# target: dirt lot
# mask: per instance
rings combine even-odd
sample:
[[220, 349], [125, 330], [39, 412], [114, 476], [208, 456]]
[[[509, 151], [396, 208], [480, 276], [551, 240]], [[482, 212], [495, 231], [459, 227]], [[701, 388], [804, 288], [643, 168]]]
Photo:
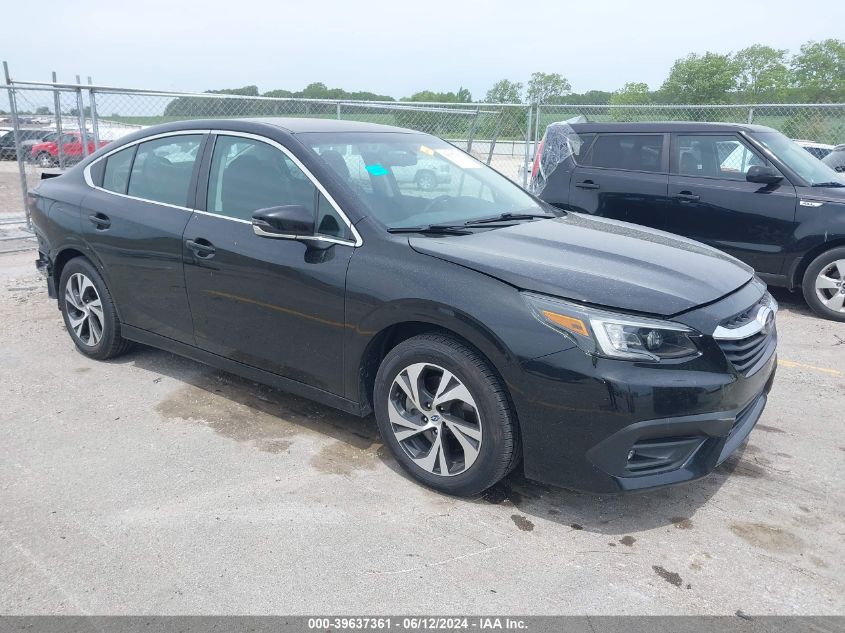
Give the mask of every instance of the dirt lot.
[[845, 495], [841, 481], [845, 437], [845, 326], [813, 318], [798, 300], [782, 292], [780, 367], [770, 404], [744, 450], [707, 479], [688, 485], [636, 496], [593, 496], [544, 487], [514, 476], [476, 500], [455, 499], [426, 490], [405, 478], [379, 442], [373, 419], [360, 420], [153, 349], [139, 348], [115, 362], [95, 363], [76, 352], [33, 267], [31, 253], [0, 256], [0, 613], [12, 614], [386, 613], [647, 614], [845, 614]]

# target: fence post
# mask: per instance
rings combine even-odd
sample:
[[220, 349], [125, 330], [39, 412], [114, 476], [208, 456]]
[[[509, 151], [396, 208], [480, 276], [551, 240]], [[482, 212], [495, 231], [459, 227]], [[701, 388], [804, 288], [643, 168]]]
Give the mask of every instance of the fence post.
[[497, 118], [495, 128], [490, 143], [486, 164], [490, 166], [494, 153], [494, 149], [501, 131], [505, 108], [502, 107]]
[[341, 120], [342, 116], [341, 115], [341, 103], [339, 100], [336, 105], [336, 112], [337, 120]]
[[3, 67], [7, 88], [14, 132], [16, 155], [18, 166], [22, 198], [25, 214], [27, 227], [31, 229], [31, 223], [27, 199], [28, 189], [27, 184], [26, 173], [24, 164], [25, 158], [22, 153], [23, 149], [21, 143], [20, 122], [18, 116], [15, 92], [9, 73], [7, 61], [3, 61]]
[[749, 106], [747, 121], [748, 125], [753, 123], [754, 113], [754, 108], [753, 106]]
[[533, 107], [529, 104], [527, 111], [527, 117], [525, 137], [524, 159], [522, 184], [523, 188], [527, 188], [528, 181], [529, 149], [532, 124], [532, 111]]
[[475, 114], [473, 118], [468, 131], [467, 146], [466, 153], [470, 153], [471, 151], [478, 120], [480, 113], [480, 106], [476, 106]]
[[[95, 96], [95, 91], [92, 86], [89, 90], [89, 97], [91, 112], [92, 129], [94, 140], [94, 151], [98, 151], [99, 147], [98, 114], [97, 112]], [[87, 84], [92, 85], [92, 79], [89, 75]]]
[[87, 157], [89, 153], [84, 110], [84, 105], [82, 95], [81, 80], [79, 75], [77, 75], [76, 80], [77, 86], [76, 91], [79, 127], [82, 148], [82, 156]]
[[[57, 145], [59, 169], [65, 169], [65, 161], [63, 145], [61, 141], [63, 132], [63, 118], [61, 110], [61, 104], [60, 91], [54, 87], [54, 108], [56, 119]], [[54, 70], [52, 73], [52, 80], [53, 84], [57, 84], [57, 74]]]

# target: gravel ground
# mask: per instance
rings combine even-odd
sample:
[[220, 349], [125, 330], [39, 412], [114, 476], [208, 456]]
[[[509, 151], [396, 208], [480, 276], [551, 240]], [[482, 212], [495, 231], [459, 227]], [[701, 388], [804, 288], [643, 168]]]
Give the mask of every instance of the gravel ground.
[[845, 614], [843, 487], [845, 375], [845, 325], [813, 318], [797, 298], [780, 291], [780, 367], [768, 408], [742, 451], [704, 480], [680, 487], [632, 496], [594, 496], [545, 487], [513, 475], [478, 499], [455, 499], [424, 489], [403, 476], [378, 439], [375, 424], [248, 382], [161, 351], [140, 347], [114, 362], [93, 362], [76, 352], [32, 265], [33, 253], [0, 255], [0, 614], [414, 613], [586, 614]]

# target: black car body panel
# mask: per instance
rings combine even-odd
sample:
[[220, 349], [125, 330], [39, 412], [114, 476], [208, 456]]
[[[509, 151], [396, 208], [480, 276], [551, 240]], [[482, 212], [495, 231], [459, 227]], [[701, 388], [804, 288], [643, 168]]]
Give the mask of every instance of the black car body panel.
[[[29, 201], [41, 257], [54, 285], [67, 258], [81, 254], [94, 262], [112, 289], [125, 338], [166, 349], [359, 415], [371, 413], [373, 381], [381, 358], [397, 341], [420, 332], [447, 331], [471, 344], [485, 356], [508, 389], [522, 436], [525, 472], [534, 479], [585, 490], [618, 491], [648, 488], [702, 477], [739, 444], [759, 417], [774, 373], [776, 336], [772, 326], [754, 368], [739, 371], [713, 337], [714, 330], [759, 305], [766, 291], [749, 267], [709, 247], [663, 233], [648, 232], [629, 224], [574, 214], [453, 236], [392, 234], [370, 216], [355, 191], [296, 136], [360, 130], [397, 132], [393, 127], [311, 120], [212, 120], [168, 124], [130, 135], [99, 151], [59, 177], [40, 182]], [[343, 210], [356, 237], [323, 245], [258, 237], [248, 221], [227, 221], [212, 212], [206, 198], [211, 144], [215, 133], [239, 132], [278, 143], [307, 168]], [[696, 358], [663, 364], [605, 358], [587, 353], [570, 337], [538, 320], [523, 291], [628, 313], [674, 320], [701, 335]], [[204, 135], [189, 194], [183, 205], [165, 205], [105, 191], [91, 179], [103, 179], [101, 158], [149, 136], [179, 131]], [[629, 472], [623, 462], [638, 441], [646, 459], [663, 459], [661, 467]], [[207, 241], [212, 251], [190, 247]]]
[[[599, 136], [626, 136], [632, 138], [661, 136], [664, 140], [661, 161], [651, 170], [583, 166], [580, 162], [593, 162], [570, 155], [555, 165], [541, 154], [537, 160], [547, 168], [546, 178], [534, 178], [533, 185], [540, 198], [558, 207], [598, 216], [619, 219], [680, 235], [710, 245], [745, 262], [769, 283], [794, 288], [801, 285], [803, 270], [822, 251], [845, 245], [845, 187], [813, 187], [755, 138], [774, 130], [758, 125], [714, 123], [667, 122], [663, 123], [583, 123], [561, 124], [594, 144]], [[735, 178], [728, 179], [681, 174], [677, 152], [680, 137], [715, 136], [733, 138], [755, 156], [773, 166], [784, 177], [780, 182], [766, 185]], [[812, 204], [823, 200], [824, 209]]]
[[[459, 241], [449, 239], [413, 238], [410, 243], [413, 249], [486, 273], [519, 288], [565, 297], [578, 301], [643, 313], [670, 316], [719, 299], [753, 279], [752, 269], [719, 251], [667, 233], [650, 231], [638, 226], [573, 214], [558, 219], [527, 223], [486, 233], [475, 234]], [[636, 292], [629, 291], [632, 284], [638, 288]]]

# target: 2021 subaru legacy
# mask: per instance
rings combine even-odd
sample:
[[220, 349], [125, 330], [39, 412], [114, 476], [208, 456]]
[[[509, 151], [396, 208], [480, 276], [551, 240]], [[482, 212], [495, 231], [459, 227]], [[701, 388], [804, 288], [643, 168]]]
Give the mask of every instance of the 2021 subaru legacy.
[[[125, 352], [133, 341], [165, 349], [362, 416], [374, 412], [381, 435], [398, 462], [418, 481], [451, 494], [475, 495], [521, 465], [528, 478], [593, 492], [637, 490], [692, 480], [709, 472], [742, 444], [763, 411], [776, 368], [776, 304], [750, 267], [706, 245], [621, 222], [562, 211], [537, 199], [476, 159], [435, 137], [395, 127], [327, 120], [258, 119], [180, 122], [149, 128], [109, 145], [60, 176], [40, 182], [29, 201], [50, 296], [56, 297], [70, 336], [82, 354], [102, 360]], [[450, 175], [432, 192], [392, 173], [419, 163], [433, 164]]]

